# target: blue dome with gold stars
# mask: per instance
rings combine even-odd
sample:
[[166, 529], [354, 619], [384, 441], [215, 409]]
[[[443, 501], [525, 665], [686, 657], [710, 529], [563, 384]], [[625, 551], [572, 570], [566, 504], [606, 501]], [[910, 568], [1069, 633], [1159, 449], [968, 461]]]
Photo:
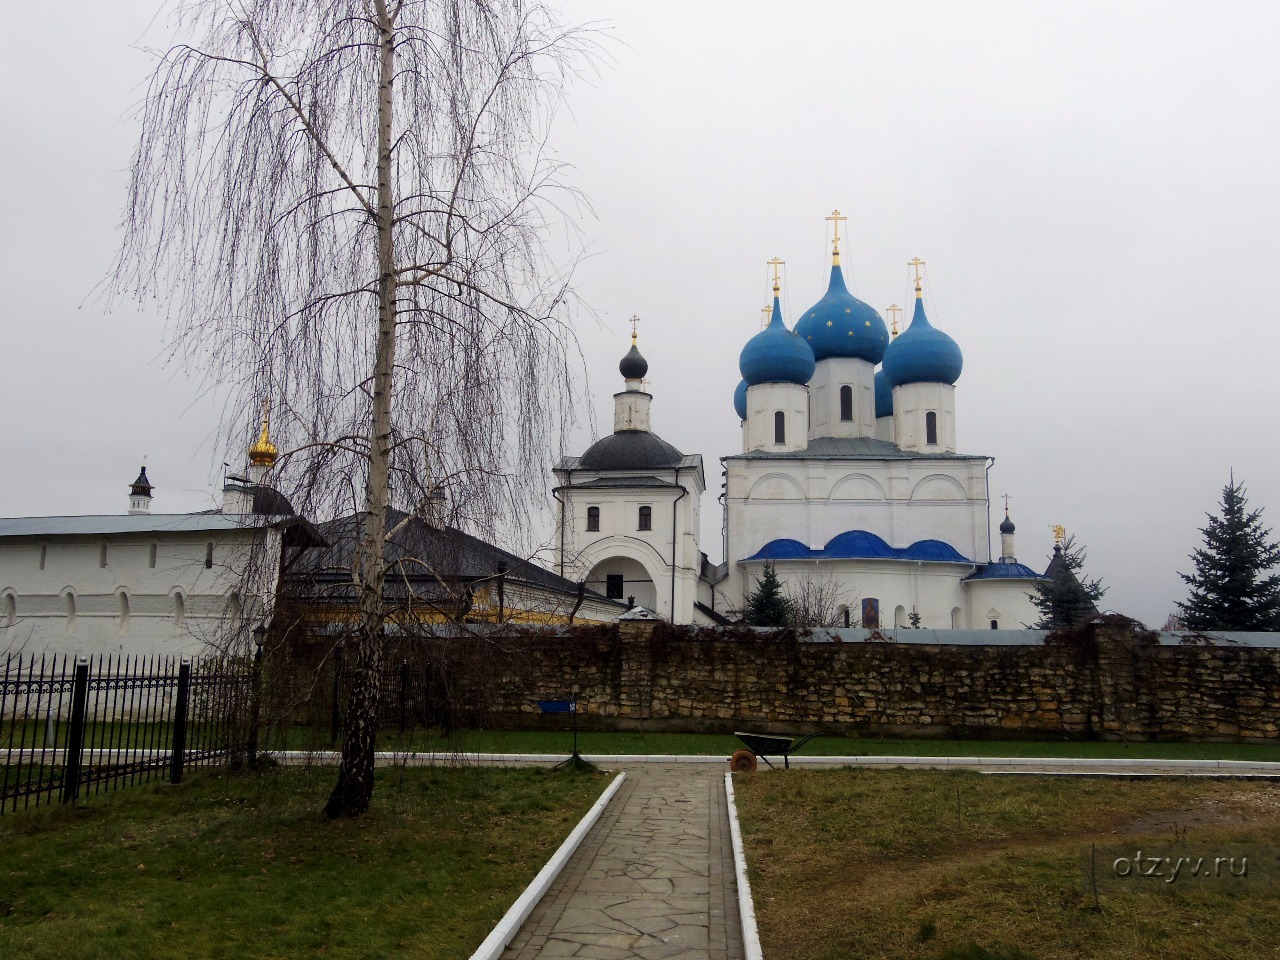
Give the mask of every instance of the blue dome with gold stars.
[[808, 383], [815, 370], [814, 353], [806, 342], [784, 325], [776, 284], [771, 320], [768, 326], [749, 340], [740, 354], [740, 372], [748, 385], [770, 382], [787, 382], [803, 385]]
[[873, 307], [853, 296], [848, 290], [840, 266], [836, 262], [831, 269], [829, 288], [823, 298], [805, 313], [796, 326], [796, 333], [808, 343], [818, 361], [831, 357], [859, 358], [876, 365], [882, 360], [889, 342], [888, 331], [884, 321]]
[[960, 376], [963, 366], [963, 358], [959, 347], [951, 337], [931, 325], [926, 317], [921, 296], [917, 293], [913, 318], [908, 328], [890, 344], [884, 355], [883, 369], [892, 388], [909, 383], [932, 382], [954, 384]]

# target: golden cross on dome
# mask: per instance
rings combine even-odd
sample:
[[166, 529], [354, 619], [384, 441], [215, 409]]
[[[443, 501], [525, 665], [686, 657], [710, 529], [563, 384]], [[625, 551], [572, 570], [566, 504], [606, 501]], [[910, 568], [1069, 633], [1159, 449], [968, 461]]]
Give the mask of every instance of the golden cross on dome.
[[773, 290], [775, 295], [780, 292], [779, 275], [779, 268], [786, 263], [775, 256], [772, 260], [768, 261], [767, 265], [773, 267]]
[[825, 220], [833, 223], [833, 264], [838, 264], [839, 260], [839, 236], [840, 222], [849, 220], [847, 216], [843, 216], [838, 209], [832, 211], [831, 215], [824, 218]]
[[891, 330], [892, 336], [896, 337], [899, 332], [898, 324], [899, 316], [903, 309], [896, 304], [892, 304], [886, 309], [891, 318]]
[[925, 265], [925, 261], [921, 260], [918, 256], [907, 263], [914, 271], [915, 290], [918, 297], [920, 296], [922, 291], [921, 272], [921, 268]]
[[761, 329], [763, 329], [769, 325], [771, 318], [772, 309], [771, 305], [767, 304], [761, 308], [761, 313], [763, 314], [762, 325]]
[[634, 346], [637, 338], [637, 327], [640, 319], [637, 315], [633, 315], [629, 321], [632, 327], [631, 336]]
[[1055, 525], [1050, 525], [1053, 531], [1055, 540], [1055, 544], [1060, 546], [1064, 542], [1066, 535], [1065, 527], [1062, 525]]

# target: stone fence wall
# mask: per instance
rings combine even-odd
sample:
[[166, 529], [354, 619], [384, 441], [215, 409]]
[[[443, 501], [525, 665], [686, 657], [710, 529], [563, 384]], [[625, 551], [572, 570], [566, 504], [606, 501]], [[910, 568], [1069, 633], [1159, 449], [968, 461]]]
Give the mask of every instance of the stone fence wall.
[[[1037, 645], [909, 644], [873, 640], [853, 642], [739, 628], [696, 629], [641, 622], [554, 632], [526, 632], [395, 640], [386, 651], [386, 696], [422, 722], [499, 727], [534, 727], [564, 721], [539, 714], [537, 700], [577, 697], [583, 729], [821, 732], [900, 737], [1274, 741], [1280, 733], [1280, 648], [1237, 645], [1163, 645], [1128, 622], [1097, 623]], [[285, 673], [302, 680], [323, 700], [336, 685], [325, 672], [335, 659], [318, 645], [294, 647]], [[330, 698], [309, 706], [310, 716], [326, 717]]]
[[1161, 646], [1126, 624], [1096, 624], [1050, 646], [905, 645], [887, 642], [814, 642], [787, 632], [773, 634], [734, 629], [700, 630], [639, 623], [558, 635], [510, 638], [482, 675], [457, 679], [454, 692], [483, 701], [491, 725], [540, 725], [536, 700], [576, 696], [583, 706], [582, 726], [615, 729], [824, 731], [902, 737], [1031, 738], [1267, 741], [1280, 734], [1280, 649], [1230, 646]]

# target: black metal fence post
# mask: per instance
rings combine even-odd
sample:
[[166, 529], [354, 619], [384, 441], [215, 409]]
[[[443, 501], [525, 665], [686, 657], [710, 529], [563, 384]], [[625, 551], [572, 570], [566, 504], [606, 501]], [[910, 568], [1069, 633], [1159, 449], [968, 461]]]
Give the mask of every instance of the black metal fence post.
[[79, 791], [82, 768], [88, 694], [89, 662], [87, 656], [78, 656], [74, 669], [71, 716], [66, 751], [64, 757], [62, 803], [75, 803]]
[[180, 665], [176, 698], [170, 779], [174, 785], [182, 781], [185, 757], [191, 672], [191, 659], [184, 656]]

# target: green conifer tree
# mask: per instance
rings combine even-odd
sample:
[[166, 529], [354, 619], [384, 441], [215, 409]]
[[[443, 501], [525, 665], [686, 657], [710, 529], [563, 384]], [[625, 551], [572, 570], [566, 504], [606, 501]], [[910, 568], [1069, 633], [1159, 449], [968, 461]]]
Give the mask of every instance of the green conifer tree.
[[1083, 567], [1086, 556], [1084, 548], [1075, 544], [1074, 536], [1068, 536], [1062, 544], [1055, 546], [1053, 555], [1045, 574], [1046, 579], [1037, 583], [1035, 592], [1028, 596], [1040, 613], [1040, 619], [1032, 625], [1033, 629], [1054, 630], [1068, 628], [1085, 622], [1099, 613], [1096, 603], [1106, 591], [1100, 579], [1083, 578]]
[[1266, 574], [1280, 562], [1280, 545], [1271, 539], [1271, 531], [1262, 526], [1261, 509], [1248, 512], [1244, 486], [1235, 484], [1233, 474], [1222, 493], [1222, 516], [1208, 514], [1209, 524], [1201, 530], [1205, 546], [1189, 555], [1196, 567], [1193, 574], [1179, 574], [1191, 589], [1187, 601], [1178, 605], [1186, 627], [1191, 630], [1280, 631], [1280, 573]]
[[744, 618], [748, 624], [755, 626], [784, 627], [790, 624], [792, 608], [791, 600], [783, 593], [782, 584], [777, 575], [772, 563], [765, 563], [761, 577], [757, 579], [755, 589], [747, 596], [744, 608]]

